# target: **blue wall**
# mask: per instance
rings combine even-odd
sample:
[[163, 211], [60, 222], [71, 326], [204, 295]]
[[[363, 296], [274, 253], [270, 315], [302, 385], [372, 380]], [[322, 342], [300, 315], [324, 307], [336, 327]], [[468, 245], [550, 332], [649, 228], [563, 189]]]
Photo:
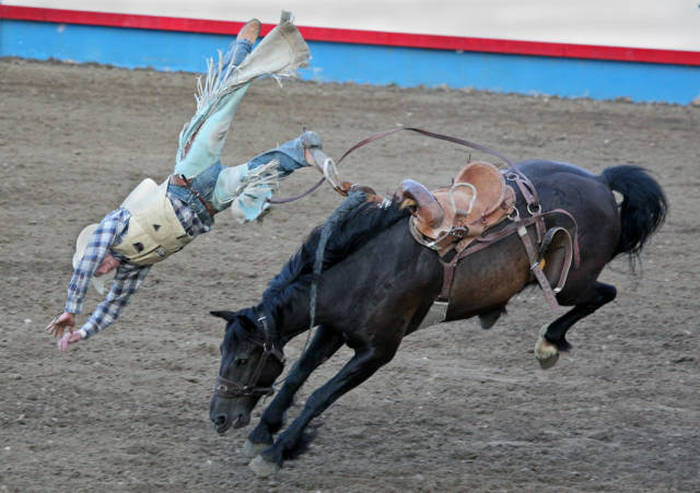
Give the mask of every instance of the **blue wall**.
[[[395, 83], [402, 87], [447, 85], [456, 88], [470, 87], [492, 91], [608, 99], [628, 97], [635, 101], [655, 101], [686, 104], [700, 96], [700, 66], [686, 66], [495, 54], [318, 42], [309, 42], [312, 55], [312, 65], [301, 72], [302, 78], [309, 80], [379, 84]], [[205, 57], [214, 55], [217, 49], [224, 49], [231, 40], [229, 36], [191, 33], [4, 20], [0, 20], [0, 55], [44, 60], [50, 58], [80, 62], [94, 62], [130, 68], [150, 67], [159, 70], [200, 72], [205, 68]]]

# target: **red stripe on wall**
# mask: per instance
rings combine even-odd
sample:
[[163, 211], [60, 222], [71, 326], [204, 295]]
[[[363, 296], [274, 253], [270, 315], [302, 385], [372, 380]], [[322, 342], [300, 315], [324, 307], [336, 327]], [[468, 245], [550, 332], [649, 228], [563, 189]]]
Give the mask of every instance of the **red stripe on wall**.
[[[436, 49], [445, 50], [557, 57], [700, 66], [700, 52], [675, 50], [618, 47], [544, 42], [402, 33], [298, 26], [305, 40], [344, 43]], [[106, 26], [113, 27], [235, 35], [244, 23], [238, 22], [127, 14], [81, 11], [0, 5], [0, 19]], [[275, 25], [265, 24], [262, 29], [262, 36], [270, 31]]]

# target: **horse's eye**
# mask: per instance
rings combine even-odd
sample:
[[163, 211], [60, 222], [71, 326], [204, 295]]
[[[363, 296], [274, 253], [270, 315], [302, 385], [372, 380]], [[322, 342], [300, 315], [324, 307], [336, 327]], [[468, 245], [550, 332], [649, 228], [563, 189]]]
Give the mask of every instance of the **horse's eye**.
[[245, 358], [238, 358], [240, 359], [236, 359], [236, 365], [238, 366], [242, 366], [246, 364], [248, 360]]

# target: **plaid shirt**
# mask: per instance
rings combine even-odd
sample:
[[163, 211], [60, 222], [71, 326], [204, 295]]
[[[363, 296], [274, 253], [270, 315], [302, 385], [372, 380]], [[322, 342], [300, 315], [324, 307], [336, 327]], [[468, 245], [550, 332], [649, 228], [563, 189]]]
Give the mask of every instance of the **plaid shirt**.
[[[76, 314], [81, 313], [83, 303], [90, 281], [96, 270], [104, 259], [107, 253], [114, 255], [120, 262], [107, 296], [97, 307], [80, 331], [82, 338], [88, 338], [116, 321], [123, 307], [127, 305], [131, 297], [140, 287], [151, 267], [132, 264], [110, 251], [111, 246], [119, 243], [127, 232], [130, 215], [129, 211], [121, 207], [105, 216], [90, 240], [83, 257], [74, 272], [69, 284], [65, 311]], [[210, 230], [186, 203], [168, 193], [168, 197], [173, 205], [176, 215], [186, 232], [194, 237]]]

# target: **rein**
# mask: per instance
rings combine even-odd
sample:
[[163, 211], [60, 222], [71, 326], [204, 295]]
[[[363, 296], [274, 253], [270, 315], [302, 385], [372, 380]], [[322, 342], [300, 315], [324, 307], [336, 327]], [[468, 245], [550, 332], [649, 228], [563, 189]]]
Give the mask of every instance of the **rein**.
[[[442, 140], [460, 145], [489, 154], [502, 160], [512, 168], [513, 164], [509, 159], [502, 154], [485, 146], [463, 139], [434, 132], [414, 127], [396, 127], [391, 129], [385, 130], [372, 135], [360, 141], [351, 147], [340, 157], [336, 163], [337, 166], [349, 155], [356, 150], [368, 144], [385, 137], [401, 131], [409, 131], [440, 140]], [[293, 202], [306, 196], [318, 189], [326, 179], [322, 178], [308, 189], [300, 194], [280, 199], [268, 199], [267, 201], [272, 204], [283, 204]], [[334, 186], [334, 189], [343, 195], [347, 195], [347, 191]]]
[[507, 164], [512, 167], [513, 163], [506, 157], [500, 153], [487, 147], [467, 140], [438, 133], [414, 127], [398, 127], [386, 130], [375, 134], [360, 141], [345, 152], [337, 162], [338, 164], [347, 156], [356, 150], [370, 143], [403, 130], [409, 131], [433, 138], [450, 142], [467, 147], [489, 154], [502, 160]]
[[234, 398], [269, 395], [273, 395], [274, 391], [272, 386], [263, 387], [257, 385], [267, 360], [272, 356], [284, 365], [286, 360], [282, 351], [277, 348], [267, 324], [267, 318], [264, 314], [260, 314], [257, 319], [257, 326], [262, 329], [265, 335], [265, 341], [252, 340], [250, 341], [263, 348], [263, 352], [254, 371], [245, 385], [225, 378], [221, 376], [216, 376], [215, 387], [215, 395], [219, 397], [232, 399]]

